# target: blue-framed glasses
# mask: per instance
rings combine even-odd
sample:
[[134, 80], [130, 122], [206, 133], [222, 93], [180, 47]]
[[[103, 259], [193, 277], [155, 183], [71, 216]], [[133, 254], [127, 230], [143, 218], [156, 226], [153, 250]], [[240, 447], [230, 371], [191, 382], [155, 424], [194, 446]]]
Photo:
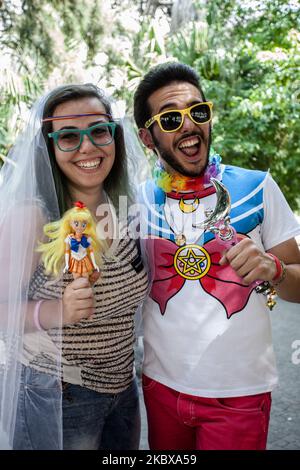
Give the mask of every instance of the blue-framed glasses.
[[102, 122], [94, 125], [85, 129], [64, 129], [53, 132], [48, 134], [48, 137], [53, 139], [55, 144], [60, 150], [64, 152], [68, 152], [73, 151], [79, 149], [83, 141], [84, 135], [87, 135], [94, 146], [99, 147], [109, 145], [113, 141], [117, 124], [114, 122]]

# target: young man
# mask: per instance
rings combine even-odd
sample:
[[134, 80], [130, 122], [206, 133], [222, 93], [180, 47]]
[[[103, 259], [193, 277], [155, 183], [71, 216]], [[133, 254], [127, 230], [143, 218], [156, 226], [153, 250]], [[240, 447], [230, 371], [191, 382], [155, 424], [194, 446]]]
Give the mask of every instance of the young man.
[[[271, 391], [278, 382], [272, 344], [270, 319], [265, 297], [255, 291], [256, 281], [267, 281], [275, 287], [278, 295], [287, 301], [300, 302], [300, 253], [294, 237], [300, 233], [300, 228], [277, 185], [267, 173], [220, 164], [220, 159], [210, 149], [212, 104], [207, 102], [194, 69], [179, 63], [166, 63], [150, 70], [138, 86], [134, 101], [134, 114], [142, 142], [158, 156], [154, 182], [149, 181], [142, 187], [141, 194], [147, 210], [147, 220], [144, 226], [144, 247], [149, 259], [153, 283], [144, 314], [144, 395], [148, 418], [150, 448], [156, 450], [173, 449], [265, 449], [271, 404]], [[238, 243], [225, 251], [210, 230], [201, 228], [201, 223], [213, 211], [218, 212], [221, 201], [217, 199], [214, 186], [210, 182], [210, 175], [223, 183], [231, 198], [231, 225], [236, 229]]]

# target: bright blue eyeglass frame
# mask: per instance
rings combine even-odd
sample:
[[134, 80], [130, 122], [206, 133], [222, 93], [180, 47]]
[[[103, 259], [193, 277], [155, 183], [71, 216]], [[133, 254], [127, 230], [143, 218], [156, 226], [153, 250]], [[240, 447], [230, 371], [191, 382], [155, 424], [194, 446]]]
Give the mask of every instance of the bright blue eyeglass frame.
[[[79, 149], [83, 141], [84, 135], [87, 135], [94, 146], [98, 147], [107, 146], [113, 141], [117, 124], [114, 122], [102, 122], [94, 125], [85, 129], [64, 129], [53, 132], [48, 134], [48, 137], [53, 139], [55, 144], [60, 150], [64, 152], [68, 152], [73, 151]], [[72, 147], [67, 149], [63, 148], [59, 145], [59, 137], [63, 135], [69, 133], [78, 133], [80, 136], [79, 143]], [[110, 132], [111, 139], [109, 141], [100, 144], [95, 142], [91, 134], [94, 130], [102, 127], [108, 127]]]

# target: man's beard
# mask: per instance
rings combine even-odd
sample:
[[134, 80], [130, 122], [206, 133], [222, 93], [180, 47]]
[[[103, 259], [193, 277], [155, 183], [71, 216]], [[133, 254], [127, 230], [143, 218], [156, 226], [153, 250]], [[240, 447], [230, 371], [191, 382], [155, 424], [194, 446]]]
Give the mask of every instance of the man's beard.
[[[208, 163], [208, 159], [209, 155], [211, 140], [211, 133], [210, 131], [207, 139], [205, 139], [203, 133], [198, 133], [201, 137], [201, 145], [205, 145], [207, 147], [206, 162], [204, 168], [200, 170], [197, 169], [193, 170], [188, 170], [174, 157], [173, 153], [164, 150], [164, 149], [160, 144], [159, 140], [152, 134], [153, 141], [158, 152], [161, 158], [174, 170], [184, 176], [192, 177], [199, 176], [204, 173]], [[190, 135], [186, 134], [183, 138], [188, 138], [186, 137], [197, 135], [196, 133], [191, 133]]]

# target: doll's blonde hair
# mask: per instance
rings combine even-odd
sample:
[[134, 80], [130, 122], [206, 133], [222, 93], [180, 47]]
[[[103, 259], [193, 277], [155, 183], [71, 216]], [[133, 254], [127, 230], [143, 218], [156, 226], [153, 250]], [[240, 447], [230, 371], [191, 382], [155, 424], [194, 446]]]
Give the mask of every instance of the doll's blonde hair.
[[73, 221], [86, 221], [87, 223], [84, 233], [87, 237], [91, 237], [91, 248], [94, 252], [96, 263], [101, 265], [101, 254], [105, 251], [106, 243], [104, 240], [99, 240], [96, 231], [96, 221], [87, 207], [74, 207], [66, 212], [60, 220], [49, 223], [44, 226], [44, 233], [50, 240], [46, 243], [39, 243], [37, 251], [42, 253], [42, 260], [47, 274], [54, 274], [56, 277], [61, 270], [62, 270], [64, 262], [65, 244], [65, 239], [73, 230], [70, 224]]

